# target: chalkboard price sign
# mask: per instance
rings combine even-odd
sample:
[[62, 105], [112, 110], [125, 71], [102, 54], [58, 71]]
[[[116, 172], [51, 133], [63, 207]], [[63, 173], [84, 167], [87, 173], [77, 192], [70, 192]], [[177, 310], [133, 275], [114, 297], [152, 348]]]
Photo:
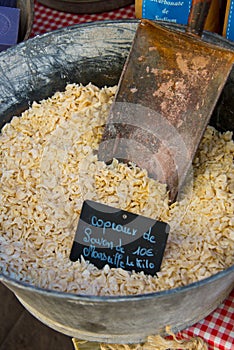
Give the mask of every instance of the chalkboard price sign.
[[162, 260], [169, 232], [169, 224], [138, 215], [93, 201], [88, 200], [84, 201], [78, 225], [70, 255], [70, 261], [77, 261], [82, 256], [99, 268], [104, 267], [107, 263], [110, 267], [121, 268], [130, 271], [134, 271], [138, 272], [143, 271], [147, 274], [154, 275], [160, 270]]

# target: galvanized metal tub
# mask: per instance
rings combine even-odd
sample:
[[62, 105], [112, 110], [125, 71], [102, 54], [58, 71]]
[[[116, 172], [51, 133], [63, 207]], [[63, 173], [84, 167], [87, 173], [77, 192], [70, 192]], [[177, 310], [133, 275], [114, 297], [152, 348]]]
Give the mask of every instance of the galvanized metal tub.
[[[162, 333], [168, 324], [176, 332], [197, 322], [214, 310], [227, 296], [231, 291], [234, 285], [234, 266], [201, 281], [187, 286], [166, 291], [143, 295], [103, 297], [78, 295], [64, 293], [41, 289], [12, 279], [4, 275], [0, 275], [0, 279], [8, 288], [12, 290], [23, 305], [36, 317], [51, 328], [73, 337], [93, 341], [115, 343], [137, 343], [143, 341], [148, 335]], [[67, 83], [78, 82], [85, 84], [91, 81], [99, 86], [116, 84], [129, 51], [138, 21], [132, 21], [100, 22], [70, 27], [43, 35], [27, 41], [0, 54], [0, 127], [10, 120], [13, 115], [17, 115], [27, 108], [32, 101], [38, 101], [51, 95], [58, 90], [62, 90]], [[234, 71], [232, 71], [216, 109], [212, 118], [212, 123], [218, 124], [220, 129], [233, 129], [233, 120], [228, 117], [234, 110], [233, 92], [234, 86]], [[215, 35], [206, 33], [205, 39], [233, 49], [234, 44], [227, 41]]]

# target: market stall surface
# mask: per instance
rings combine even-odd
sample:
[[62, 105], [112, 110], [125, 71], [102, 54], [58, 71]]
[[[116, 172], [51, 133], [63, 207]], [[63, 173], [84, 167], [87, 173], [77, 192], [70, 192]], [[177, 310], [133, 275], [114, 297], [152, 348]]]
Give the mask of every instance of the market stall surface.
[[44, 350], [48, 349], [53, 350], [72, 350], [74, 349], [71, 338], [52, 330], [40, 322], [27, 311], [18, 301], [12, 292], [2, 284], [0, 282], [0, 350]]

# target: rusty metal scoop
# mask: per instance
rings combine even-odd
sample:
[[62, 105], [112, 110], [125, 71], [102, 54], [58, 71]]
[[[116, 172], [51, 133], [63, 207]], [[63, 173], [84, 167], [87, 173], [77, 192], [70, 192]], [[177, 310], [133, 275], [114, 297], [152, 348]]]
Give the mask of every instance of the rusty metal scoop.
[[187, 33], [172, 30], [147, 20], [143, 20], [139, 23], [129, 56], [122, 72], [115, 101], [110, 113], [99, 148], [99, 159], [108, 163], [114, 158], [127, 162], [132, 162], [147, 170], [150, 176], [168, 185], [170, 192], [170, 200], [174, 200], [190, 168], [196, 151], [214, 108], [233, 65], [234, 59], [234, 52], [203, 42], [199, 36], [203, 30], [204, 20], [209, 7], [209, 1], [194, 1], [190, 13]]

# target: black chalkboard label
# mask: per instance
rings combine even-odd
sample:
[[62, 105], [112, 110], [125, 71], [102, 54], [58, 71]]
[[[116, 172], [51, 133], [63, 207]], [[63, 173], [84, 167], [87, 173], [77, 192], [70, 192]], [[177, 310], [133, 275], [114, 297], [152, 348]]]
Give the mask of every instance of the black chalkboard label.
[[162, 260], [169, 232], [169, 224], [159, 221], [102, 204], [94, 201], [86, 200], [83, 205], [78, 225], [70, 255], [70, 261], [77, 261], [82, 256], [99, 268], [103, 268], [107, 264], [112, 267], [138, 272], [143, 271], [147, 274], [154, 275], [160, 270]]

